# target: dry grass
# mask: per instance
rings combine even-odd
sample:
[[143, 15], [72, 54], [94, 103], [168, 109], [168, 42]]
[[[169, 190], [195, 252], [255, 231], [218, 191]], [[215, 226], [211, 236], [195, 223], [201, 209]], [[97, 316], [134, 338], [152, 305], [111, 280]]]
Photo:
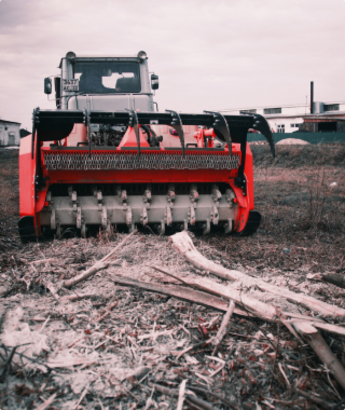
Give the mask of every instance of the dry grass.
[[[226, 366], [210, 378], [220, 367], [218, 361], [208, 357], [211, 353], [202, 347], [178, 360], [176, 354], [190, 344], [196, 344], [216, 333], [222, 314], [214, 310], [160, 295], [116, 285], [111, 275], [121, 274], [150, 281], [169, 281], [148, 268], [148, 264], [157, 264], [172, 272], [197, 274], [195, 270], [170, 248], [166, 237], [139, 235], [117, 255], [122, 261], [107, 271], [102, 271], [71, 293], [95, 292], [95, 297], [57, 304], [42, 283], [48, 276], [55, 284], [62, 276], [66, 279], [74, 276], [108, 253], [123, 237], [115, 232], [110, 238], [101, 233], [96, 237], [87, 240], [76, 238], [25, 245], [16, 242], [17, 249], [3, 249], [0, 265], [0, 287], [11, 287], [1, 303], [0, 332], [15, 325], [24, 338], [27, 327], [31, 338], [46, 336], [49, 352], [42, 350], [37, 357], [39, 363], [27, 363], [16, 356], [6, 383], [0, 386], [0, 408], [34, 408], [57, 392], [52, 409], [75, 407], [79, 400], [82, 409], [129, 409], [176, 408], [176, 399], [152, 390], [148, 382], [157, 383], [176, 390], [184, 379], [188, 379], [188, 386], [201, 387], [228, 399], [242, 409], [261, 408], [265, 410], [272, 408], [301, 410], [319, 408], [288, 388], [280, 370], [274, 372], [275, 345], [279, 347], [278, 359], [291, 385], [320, 396], [325, 402], [334, 403], [340, 400], [332, 387], [343, 393], [335, 383], [331, 385], [329, 375], [309, 348], [298, 343], [285, 328], [263, 322], [234, 317], [230, 331], [219, 351], [217, 358], [226, 362]], [[214, 235], [194, 238], [195, 245], [205, 256], [227, 267], [244, 271], [249, 274], [275, 279], [282, 278], [282, 284], [294, 290], [308, 292], [321, 300], [344, 306], [344, 292], [332, 286], [306, 281], [306, 274], [310, 272], [330, 272], [345, 273], [344, 184], [345, 179], [344, 146], [277, 147], [277, 159], [273, 161], [265, 145], [254, 147], [256, 208], [263, 214], [263, 222], [257, 233], [251, 237], [224, 236]], [[18, 216], [17, 152], [0, 152], [0, 182], [3, 195], [1, 206], [6, 235], [16, 238], [15, 223]], [[43, 364], [52, 359], [67, 361], [72, 357], [94, 360], [97, 364], [62, 368], [46, 373]], [[327, 341], [345, 366], [344, 345], [340, 338], [326, 336]], [[143, 365], [151, 371], [142, 383], [138, 383], [129, 373]], [[220, 409], [228, 408], [207, 394], [197, 395]], [[119, 302], [104, 320], [98, 320], [114, 302]], [[31, 262], [48, 258], [51, 262], [31, 265]], [[259, 329], [265, 334], [254, 339]], [[339, 185], [331, 188], [332, 181]]]
[[[19, 199], [18, 176], [18, 150], [0, 150], [0, 186], [1, 190], [0, 209], [0, 236], [16, 236], [16, 225], [19, 213]], [[1, 250], [1, 243], [0, 248]]]
[[276, 158], [272, 157], [270, 150], [267, 144], [263, 145], [252, 145], [251, 147], [254, 157], [255, 165], [259, 167], [271, 167], [269, 166], [288, 168], [300, 168], [306, 166], [326, 166], [345, 167], [345, 144], [337, 143], [333, 144], [307, 145], [276, 146]]

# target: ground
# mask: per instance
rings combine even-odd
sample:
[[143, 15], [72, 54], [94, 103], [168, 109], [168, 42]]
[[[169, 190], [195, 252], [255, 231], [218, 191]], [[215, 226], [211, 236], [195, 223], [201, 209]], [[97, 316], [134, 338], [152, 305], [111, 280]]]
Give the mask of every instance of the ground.
[[[0, 262], [0, 331], [1, 335], [0, 362], [0, 409], [123, 409], [176, 408], [179, 390], [186, 379], [188, 394], [183, 408], [292, 409], [332, 408], [340, 402], [345, 393], [308, 345], [296, 339], [285, 326], [238, 315], [232, 317], [229, 331], [215, 354], [212, 346], [202, 343], [216, 334], [225, 313], [214, 308], [186, 302], [169, 296], [120, 285], [116, 278], [120, 276], [168, 285], [178, 281], [152, 270], [153, 264], [181, 277], [213, 277], [195, 268], [173, 249], [168, 238], [145, 233], [137, 234], [119, 249], [110, 267], [68, 291], [61, 289], [58, 302], [48, 289], [49, 284], [76, 276], [108, 253], [127, 236], [116, 233], [110, 238], [102, 234], [89, 239], [66, 238], [22, 245], [16, 230], [18, 215], [18, 151], [0, 151], [0, 180], [2, 197], [0, 204], [0, 248], [2, 255]], [[257, 233], [250, 237], [214, 235], [192, 237], [195, 246], [207, 258], [225, 266], [316, 297], [320, 300], [345, 308], [345, 291], [332, 285], [306, 279], [309, 273], [330, 273], [345, 274], [345, 189], [345, 145], [278, 146], [276, 160], [271, 157], [267, 146], [253, 146], [256, 208], [264, 217]], [[345, 366], [345, 346], [343, 337], [322, 333], [325, 339], [341, 363]], [[196, 348], [181, 355], [190, 345]], [[294, 307], [296, 312], [305, 313], [303, 309]], [[195, 394], [199, 402], [191, 396], [191, 389]], [[273, 300], [277, 307], [281, 301]], [[9, 360], [15, 346], [13, 358]]]

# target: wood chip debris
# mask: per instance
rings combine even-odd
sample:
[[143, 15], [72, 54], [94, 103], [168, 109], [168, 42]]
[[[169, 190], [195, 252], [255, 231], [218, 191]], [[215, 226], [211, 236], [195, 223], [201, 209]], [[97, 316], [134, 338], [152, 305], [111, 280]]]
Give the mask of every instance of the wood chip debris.
[[0, 374], [4, 375], [0, 388], [4, 408], [31, 409], [63, 408], [78, 409], [193, 409], [262, 409], [277, 408], [302, 409], [336, 405], [345, 386], [344, 360], [345, 310], [343, 306], [318, 299], [319, 281], [298, 277], [307, 283], [308, 293], [288, 285], [278, 286], [279, 281], [285, 284], [284, 274], [276, 271], [253, 278], [252, 271], [231, 270], [221, 265], [206, 243], [184, 232], [168, 238], [134, 232], [130, 235], [117, 234], [113, 243], [102, 238], [80, 239], [74, 238], [26, 246], [14, 255], [7, 272], [10, 291], [1, 299]]

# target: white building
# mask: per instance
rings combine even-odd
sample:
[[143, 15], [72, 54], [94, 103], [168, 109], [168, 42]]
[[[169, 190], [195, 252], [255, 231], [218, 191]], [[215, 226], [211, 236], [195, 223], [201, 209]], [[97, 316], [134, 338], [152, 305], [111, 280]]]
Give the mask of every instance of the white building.
[[19, 129], [20, 127], [20, 123], [9, 121], [7, 121], [0, 119], [0, 147], [7, 146], [19, 146], [20, 144], [20, 133]]
[[329, 102], [331, 103], [317, 102], [313, 102], [313, 114], [309, 105], [305, 104], [296, 105], [276, 106], [244, 109], [228, 110], [222, 112], [232, 114], [249, 113], [255, 113], [263, 115], [267, 120], [273, 133], [292, 133], [297, 131], [326, 132], [341, 132], [345, 131], [344, 125], [345, 111], [345, 101], [341, 102]]

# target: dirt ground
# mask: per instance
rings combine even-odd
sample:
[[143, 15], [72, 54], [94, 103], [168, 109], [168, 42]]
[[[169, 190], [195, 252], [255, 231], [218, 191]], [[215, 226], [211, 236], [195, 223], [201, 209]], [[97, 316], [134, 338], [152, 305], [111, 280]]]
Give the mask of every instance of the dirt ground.
[[[218, 309], [191, 303], [165, 295], [123, 286], [115, 280], [119, 275], [154, 283], [177, 284], [175, 280], [152, 270], [152, 264], [178, 275], [211, 276], [205, 272], [200, 272], [172, 248], [168, 238], [140, 232], [119, 250], [111, 266], [69, 291], [62, 289], [58, 302], [47, 288], [47, 283], [70, 278], [88, 268], [107, 254], [125, 238], [126, 234], [115, 233], [110, 239], [103, 234], [89, 239], [72, 238], [39, 242], [26, 245], [20, 243], [16, 228], [18, 217], [18, 151], [0, 151], [0, 181], [1, 191], [0, 214], [0, 341], [0, 409], [160, 409], [177, 408], [179, 393], [185, 387], [187, 391], [183, 409], [343, 409], [345, 392], [307, 344], [295, 338], [285, 326], [238, 315], [232, 317], [229, 331], [215, 355], [211, 346], [202, 343], [216, 334], [225, 312]], [[215, 235], [192, 237], [195, 246], [206, 257], [228, 268], [237, 270], [315, 297], [320, 300], [345, 308], [345, 290], [332, 285], [306, 279], [309, 273], [328, 273], [345, 274], [345, 144], [332, 145], [278, 146], [276, 159], [272, 159], [267, 146], [253, 146], [256, 208], [264, 217], [258, 232], [250, 237]], [[324, 338], [341, 363], [345, 366], [345, 338], [323, 332]], [[196, 347], [187, 353], [180, 355], [190, 346]], [[306, 310], [294, 307], [296, 311], [305, 314]]]

